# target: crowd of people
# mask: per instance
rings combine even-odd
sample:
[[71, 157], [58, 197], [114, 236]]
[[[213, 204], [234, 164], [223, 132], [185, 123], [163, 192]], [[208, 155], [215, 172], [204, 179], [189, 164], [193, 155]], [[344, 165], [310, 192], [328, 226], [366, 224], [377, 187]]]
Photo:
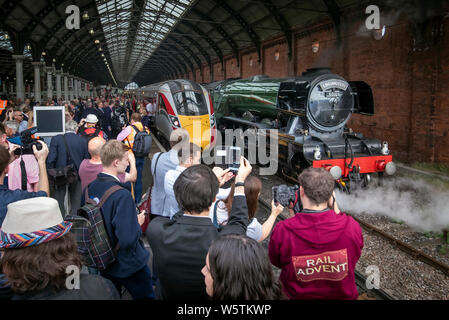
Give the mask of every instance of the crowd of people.
[[[170, 137], [170, 151], [144, 155], [133, 151], [140, 132], [150, 133], [156, 108], [154, 101], [138, 101], [125, 97], [81, 99], [65, 103], [61, 101], [47, 101], [48, 105], [66, 105], [65, 134], [58, 135], [46, 142], [38, 140], [31, 147], [23, 146], [21, 133], [33, 125], [33, 105], [29, 100], [17, 107], [7, 107], [0, 117], [0, 248], [1, 252], [0, 299], [120, 299], [126, 291], [133, 299], [200, 300], [357, 299], [354, 271], [363, 247], [363, 239], [360, 227], [354, 219], [340, 211], [335, 200], [333, 178], [327, 170], [311, 168], [304, 170], [298, 178], [301, 183], [296, 195], [302, 204], [302, 210], [294, 213], [294, 206], [289, 207], [291, 218], [275, 223], [284, 208], [273, 201], [270, 216], [262, 223], [255, 218], [263, 182], [252, 174], [251, 164], [242, 156], [237, 174], [226, 169], [201, 165], [201, 148], [190, 141], [188, 132], [181, 128], [173, 131]], [[86, 252], [77, 239], [75, 218], [90, 204], [96, 206], [101, 214], [100, 220], [113, 256], [106, 266], [87, 264]], [[142, 178], [146, 159], [151, 160], [152, 185], [147, 194], [143, 195]], [[67, 287], [67, 268], [82, 269], [77, 288]], [[151, 202], [149, 212], [139, 211], [138, 206], [149, 198]], [[262, 242], [271, 234], [267, 251]], [[273, 266], [280, 269], [280, 277], [276, 277]]]

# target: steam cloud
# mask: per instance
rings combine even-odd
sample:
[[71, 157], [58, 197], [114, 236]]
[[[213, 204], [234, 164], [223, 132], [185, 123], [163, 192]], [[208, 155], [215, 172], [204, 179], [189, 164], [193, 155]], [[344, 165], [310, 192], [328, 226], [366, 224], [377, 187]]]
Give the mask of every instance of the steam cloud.
[[342, 211], [347, 211], [351, 213], [362, 213], [374, 215], [382, 215], [405, 222], [409, 226], [418, 231], [431, 231], [438, 232], [449, 228], [449, 210], [448, 193], [435, 187], [430, 185], [424, 180], [399, 177], [389, 180], [385, 180], [383, 187], [378, 187], [376, 183], [366, 189], [360, 190], [350, 195], [337, 191], [336, 196], [339, 205]]

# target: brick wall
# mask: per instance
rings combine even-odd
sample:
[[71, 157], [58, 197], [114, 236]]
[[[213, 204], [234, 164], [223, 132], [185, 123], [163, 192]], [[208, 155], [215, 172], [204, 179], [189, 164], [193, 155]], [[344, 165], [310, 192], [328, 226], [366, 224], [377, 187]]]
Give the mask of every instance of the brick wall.
[[[330, 67], [334, 73], [338, 74], [351, 81], [364, 81], [372, 87], [375, 104], [375, 116], [354, 115], [348, 124], [354, 131], [361, 132], [366, 136], [388, 141], [395, 158], [402, 161], [438, 162], [449, 163], [449, 18], [442, 20], [444, 31], [437, 44], [419, 51], [413, 45], [413, 29], [407, 16], [401, 15], [391, 28], [387, 28], [385, 36], [380, 40], [375, 40], [370, 33], [360, 31], [366, 17], [360, 16], [345, 16], [342, 31], [342, 41], [340, 45], [336, 42], [336, 34], [331, 21], [321, 21], [315, 26], [307, 26], [316, 29], [305, 33], [296, 29], [293, 45], [292, 63], [294, 74], [299, 75], [310, 67]], [[289, 73], [288, 47], [284, 38], [262, 42], [262, 59], [259, 64], [256, 51], [240, 53], [241, 66], [237, 67], [237, 59], [233, 56], [225, 56], [225, 70], [221, 70], [221, 62], [214, 63], [213, 79], [209, 79], [210, 73], [207, 66], [203, 67], [204, 82], [221, 80], [225, 78], [240, 77], [245, 78], [255, 75], [263, 74], [273, 77], [287, 77]], [[319, 40], [319, 49], [317, 53], [312, 53], [312, 44]]]

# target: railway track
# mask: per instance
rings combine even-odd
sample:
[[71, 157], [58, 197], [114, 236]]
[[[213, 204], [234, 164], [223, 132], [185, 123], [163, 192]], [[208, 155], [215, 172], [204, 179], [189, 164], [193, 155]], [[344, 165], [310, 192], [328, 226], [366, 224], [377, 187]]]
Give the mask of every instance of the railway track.
[[[423, 252], [398, 239], [368, 223], [354, 216], [352, 213], [345, 212], [350, 215], [360, 224], [362, 228], [371, 233], [379, 236], [387, 240], [400, 250], [408, 254], [415, 259], [427, 264], [443, 272], [444, 274], [449, 276], [449, 266], [435, 259]], [[366, 282], [366, 276], [355, 270], [356, 282], [360, 290], [368, 295], [368, 299], [373, 298], [380, 300], [392, 300], [394, 299], [381, 289], [367, 289], [365, 284]], [[260, 198], [259, 200], [260, 206], [269, 212], [271, 211], [271, 205]], [[155, 138], [153, 134], [153, 139], [154, 139], [162, 151], [166, 151]], [[277, 216], [280, 221], [288, 218], [282, 215]], [[289, 182], [297, 183], [296, 179], [291, 178]], [[253, 168], [257, 168], [257, 166], [253, 164]]]
[[[446, 275], [449, 276], [449, 265], [441, 262], [433, 258], [427, 254], [421, 251], [402, 241], [395, 238], [391, 235], [360, 219], [350, 212], [344, 212], [353, 217], [361, 226], [364, 229], [370, 233], [375, 234], [385, 239], [391, 243], [400, 250], [408, 254], [414, 258], [441, 271]], [[285, 179], [292, 183], [298, 184], [298, 181], [292, 177], [284, 176]], [[268, 205], [264, 203], [261, 205], [265, 206]], [[271, 208], [271, 206], [268, 207]]]

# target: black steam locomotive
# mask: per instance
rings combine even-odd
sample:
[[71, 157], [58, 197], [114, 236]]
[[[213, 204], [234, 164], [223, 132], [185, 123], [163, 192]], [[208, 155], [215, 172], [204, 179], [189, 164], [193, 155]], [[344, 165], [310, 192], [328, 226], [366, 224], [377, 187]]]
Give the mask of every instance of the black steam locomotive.
[[279, 147], [279, 168], [285, 176], [293, 178], [303, 169], [310, 166], [328, 169], [340, 186], [346, 190], [349, 184], [366, 185], [370, 182], [371, 174], [378, 173], [380, 184], [384, 173], [394, 174], [396, 168], [386, 142], [382, 142], [376, 139], [365, 138], [362, 133], [353, 132], [346, 125], [353, 113], [368, 115], [374, 115], [374, 102], [370, 86], [362, 81], [347, 81], [341, 77], [331, 73], [328, 68], [308, 69], [301, 77], [281, 79], [272, 79], [262, 76], [228, 82], [212, 90], [214, 97], [218, 129], [224, 132], [225, 129], [234, 128], [278, 129], [277, 136]]

